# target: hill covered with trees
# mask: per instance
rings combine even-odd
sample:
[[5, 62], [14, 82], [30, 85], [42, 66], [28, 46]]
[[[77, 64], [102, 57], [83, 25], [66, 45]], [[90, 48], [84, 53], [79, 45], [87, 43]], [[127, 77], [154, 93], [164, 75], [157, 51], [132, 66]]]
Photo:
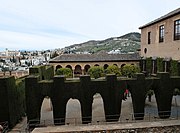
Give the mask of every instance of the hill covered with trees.
[[137, 52], [138, 49], [140, 49], [140, 33], [134, 32], [132, 32], [119, 37], [113, 37], [103, 40], [91, 40], [83, 43], [77, 44], [72, 45], [64, 48], [64, 53], [78, 53], [76, 54], [84, 53], [88, 53], [92, 54], [94, 53], [105, 52], [113, 54], [118, 53], [133, 53]]

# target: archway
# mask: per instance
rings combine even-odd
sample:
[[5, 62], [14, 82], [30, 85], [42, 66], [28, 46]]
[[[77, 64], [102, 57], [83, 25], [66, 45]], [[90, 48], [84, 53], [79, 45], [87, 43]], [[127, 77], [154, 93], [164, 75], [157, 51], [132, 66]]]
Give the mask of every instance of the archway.
[[79, 101], [80, 100], [75, 99], [71, 99], [73, 98], [69, 99], [66, 105], [66, 115], [65, 124], [74, 124], [74, 125], [78, 124], [82, 124], [82, 118], [81, 109], [81, 105]]
[[127, 64], [123, 64], [122, 63], [121, 68], [125, 66]]
[[53, 114], [53, 109], [52, 105], [51, 100], [49, 97], [45, 97], [42, 103], [41, 107], [41, 111], [40, 124], [45, 126], [50, 125], [54, 125]]
[[117, 64], [113, 64], [113, 65], [118, 67], [118, 65]]
[[92, 111], [92, 123], [106, 122], [104, 121], [106, 121], [105, 118], [104, 103], [102, 98], [100, 94], [98, 93], [97, 93], [93, 96]]
[[84, 74], [86, 75], [90, 67], [90, 65], [85, 65], [84, 70]]
[[95, 64], [94, 66], [99, 66], [99, 64]]
[[104, 65], [104, 69], [108, 69], [106, 68], [110, 65], [106, 64]]
[[63, 67], [61, 65], [57, 65], [56, 68], [57, 69], [54, 71], [58, 71], [56, 70]]
[[82, 70], [80, 65], [76, 65], [75, 67], [74, 74], [75, 77], [79, 77], [82, 73]]
[[71, 65], [67, 65], [66, 68], [70, 68], [72, 71], [72, 66]]
[[151, 116], [158, 116], [158, 109], [156, 101], [156, 98], [153, 90], [148, 90], [145, 102], [145, 107], [144, 108], [145, 114], [149, 114]]
[[171, 117], [176, 118], [174, 117], [180, 116], [180, 88], [178, 87], [176, 87], [175, 89], [174, 87], [172, 99], [171, 112]]

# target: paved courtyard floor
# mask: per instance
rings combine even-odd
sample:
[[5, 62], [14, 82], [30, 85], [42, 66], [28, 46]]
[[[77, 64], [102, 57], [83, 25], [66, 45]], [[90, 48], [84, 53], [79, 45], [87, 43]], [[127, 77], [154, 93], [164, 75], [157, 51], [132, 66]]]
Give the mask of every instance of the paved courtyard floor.
[[[111, 133], [107, 131], [113, 130], [130, 129], [132, 132], [132, 129], [139, 128], [147, 128], [158, 127], [163, 128], [161, 127], [175, 126], [179, 126], [180, 124], [180, 120], [170, 120], [172, 121], [167, 121], [149, 122], [145, 122], [127, 123], [118, 123], [112, 124], [114, 123], [109, 124], [105, 123], [107, 124], [95, 125], [84, 125], [76, 126], [72, 125], [58, 126], [50, 126], [43, 128], [37, 128], [32, 131], [32, 133], [64, 133], [62, 132], [70, 133], [75, 132], [75, 133], [79, 132], [81, 133], [85, 132], [90, 133], [90, 132], [101, 133]], [[116, 130], [115, 133], [117, 133]]]
[[[75, 99], [70, 99], [67, 104], [66, 109], [66, 119], [65, 121], [68, 126], [73, 126], [77, 125], [82, 126], [81, 115], [81, 107], [79, 101]], [[92, 111], [92, 121], [91, 125], [101, 125], [106, 124], [105, 121], [104, 108], [103, 101], [100, 95], [98, 94], [94, 96], [94, 100], [92, 106], [93, 110]], [[48, 126], [52, 126], [54, 125], [53, 120], [53, 111], [51, 107], [51, 104], [50, 99], [46, 98], [45, 98], [42, 105], [41, 110], [41, 125]], [[136, 122], [131, 120], [133, 120], [133, 114], [132, 116], [133, 108], [131, 98], [132, 97], [128, 97], [126, 101], [122, 101], [121, 111], [121, 115], [119, 121], [119, 122], [123, 123], [124, 122], [125, 123]], [[150, 103], [147, 98], [146, 100], [145, 111], [146, 116], [144, 121], [158, 121], [158, 117], [154, 117], [154, 116], [158, 116], [157, 113], [157, 108], [156, 101], [154, 95], [152, 96], [152, 100]], [[180, 96], [174, 96], [172, 102], [172, 108], [171, 119], [176, 119], [177, 115], [178, 116], [180, 117]], [[25, 131], [25, 130], [27, 126], [27, 122], [26, 118], [23, 118], [23, 121], [22, 121], [13, 128], [10, 132], [14, 133], [16, 131]]]

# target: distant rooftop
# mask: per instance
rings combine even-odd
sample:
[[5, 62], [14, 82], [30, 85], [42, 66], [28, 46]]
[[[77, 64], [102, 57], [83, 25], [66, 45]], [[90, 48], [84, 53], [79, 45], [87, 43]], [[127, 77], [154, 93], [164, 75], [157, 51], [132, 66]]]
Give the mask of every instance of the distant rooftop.
[[134, 54], [63, 54], [50, 60], [49, 63], [53, 63], [68, 62], [103, 62], [108, 61], [106, 62], [119, 61], [136, 61], [140, 59], [140, 55], [136, 53]]
[[161, 18], [156, 19], [153, 21], [151, 21], [151, 22], [144, 25], [138, 28], [141, 29], [142, 29], [149, 26], [164, 20], [168, 18], [172, 17], [179, 14], [180, 16], [180, 8], [179, 8], [171, 12], [169, 12], [169, 13], [165, 15], [160, 17]]

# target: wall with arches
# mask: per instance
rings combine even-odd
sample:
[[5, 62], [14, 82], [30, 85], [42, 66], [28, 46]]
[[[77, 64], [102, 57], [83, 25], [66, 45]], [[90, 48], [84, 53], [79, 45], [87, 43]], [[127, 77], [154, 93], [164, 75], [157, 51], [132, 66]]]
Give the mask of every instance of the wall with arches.
[[130, 64], [139, 66], [139, 62], [137, 61], [129, 61], [125, 62], [71, 62], [67, 63], [69, 62], [63, 63], [50, 63], [50, 65], [54, 66], [55, 71], [59, 68], [64, 68], [68, 67], [68, 68], [72, 69], [72, 70], [75, 76], [77, 73], [78, 77], [80, 75], [86, 75], [89, 68], [93, 66], [101, 66], [106, 69], [108, 66], [115, 65], [119, 67], [120, 68], [125, 65], [127, 64], [132, 65]]

